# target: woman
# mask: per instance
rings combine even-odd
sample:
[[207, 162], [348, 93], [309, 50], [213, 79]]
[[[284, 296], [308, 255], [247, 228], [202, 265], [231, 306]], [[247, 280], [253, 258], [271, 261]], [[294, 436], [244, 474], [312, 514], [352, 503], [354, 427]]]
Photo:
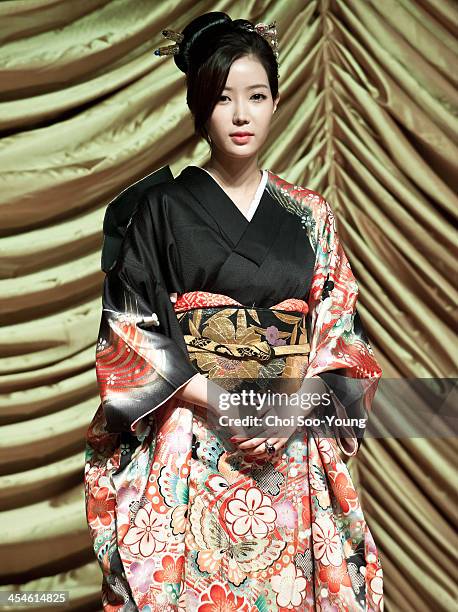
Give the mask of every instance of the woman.
[[[257, 430], [218, 426], [224, 396], [232, 401], [243, 387], [276, 390], [276, 383], [300, 381], [299, 398], [312, 391], [322, 394], [316, 415], [367, 416], [380, 373], [356, 310], [358, 288], [337, 235], [331, 207], [320, 194], [290, 183], [258, 165], [258, 156], [279, 101], [275, 29], [243, 20], [232, 21], [225, 13], [206, 13], [189, 24], [182, 33], [164, 32], [176, 44], [158, 51], [172, 56], [187, 78], [187, 99], [198, 133], [208, 140], [212, 154], [205, 168], [189, 165], [181, 172], [145, 189], [129, 224], [115, 263], [106, 275], [96, 365], [102, 402], [88, 430], [85, 480], [88, 521], [96, 555], [103, 571], [102, 599], [105, 610], [277, 611], [282, 610], [382, 610], [382, 571], [376, 547], [361, 510], [345, 461], [357, 452], [361, 440], [354, 428], [323, 427], [305, 426], [297, 422], [274, 431], [263, 422]], [[253, 395], [242, 416], [251, 409], [260, 416], [291, 412], [290, 394], [265, 406]]]

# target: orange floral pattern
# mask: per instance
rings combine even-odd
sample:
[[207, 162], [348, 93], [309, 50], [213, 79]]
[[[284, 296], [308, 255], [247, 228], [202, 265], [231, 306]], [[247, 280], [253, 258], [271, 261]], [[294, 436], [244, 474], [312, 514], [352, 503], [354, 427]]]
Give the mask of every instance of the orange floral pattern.
[[[113, 492], [96, 484], [107, 483], [107, 476], [101, 468], [102, 455], [94, 455], [87, 472], [95, 498], [89, 498], [88, 513], [90, 524], [100, 535], [114, 533], [114, 499], [118, 498], [116, 529], [121, 536], [117, 549], [133, 598], [141, 610], [173, 610], [273, 612], [323, 610], [380, 611], [383, 606], [382, 572], [375, 544], [366, 523], [349, 472], [334, 438], [316, 438], [298, 430], [285, 447], [283, 455], [270, 462], [254, 461], [242, 453], [229, 454], [217, 433], [211, 430], [201, 414], [175, 398], [166, 405], [158, 417], [148, 416], [149, 432], [136, 451], [136, 461], [120, 469], [125, 443], [109, 460], [114, 467]], [[257, 323], [246, 317], [245, 309], [221, 306], [195, 309], [180, 318], [183, 329], [198, 334], [212, 334], [220, 340], [259, 338], [303, 342], [301, 311], [292, 312], [275, 326], [279, 333], [272, 333], [275, 310], [254, 313]], [[109, 442], [104, 429], [103, 413], [99, 412], [93, 424], [93, 439]], [[233, 371], [229, 359], [222, 358], [220, 371], [230, 379]], [[108, 563], [111, 550], [108, 544], [98, 550], [100, 559]], [[288, 376], [285, 366], [288, 357], [281, 357], [277, 375]]]
[[[365, 519], [345, 461], [358, 450], [355, 440], [346, 454], [339, 439], [315, 437], [311, 431], [297, 431], [284, 447], [282, 455], [270, 461], [257, 461], [239, 452], [229, 454], [218, 433], [210, 428], [197, 406], [173, 397], [143, 417], [141, 430], [109, 433], [101, 404], [87, 431], [85, 480], [88, 522], [97, 558], [103, 571], [102, 601], [105, 612], [139, 609], [145, 612], [275, 612], [296, 611], [377, 612], [383, 611], [383, 574], [378, 552]], [[270, 173], [268, 189], [280, 204], [301, 218], [316, 257], [308, 302], [288, 299], [270, 309], [246, 309], [229, 297], [197, 291], [179, 297], [175, 312], [184, 333], [206, 336], [222, 342], [264, 340], [275, 346], [300, 342], [305, 314], [311, 315], [310, 363], [285, 357], [275, 358], [267, 363], [234, 364], [232, 360], [216, 354], [194, 358], [199, 371], [209, 377], [262, 377], [263, 373], [272, 378], [312, 376], [337, 368], [347, 378], [379, 379], [381, 372], [365, 336], [354, 325], [358, 288], [336, 234], [333, 215], [324, 199], [317, 193], [289, 183]], [[330, 296], [323, 295], [326, 282], [335, 285]], [[374, 388], [363, 398], [368, 412]], [[117, 381], [107, 374], [107, 385], [114, 387]], [[250, 368], [246, 374], [233, 373], [236, 368]], [[155, 376], [150, 368], [144, 376]]]

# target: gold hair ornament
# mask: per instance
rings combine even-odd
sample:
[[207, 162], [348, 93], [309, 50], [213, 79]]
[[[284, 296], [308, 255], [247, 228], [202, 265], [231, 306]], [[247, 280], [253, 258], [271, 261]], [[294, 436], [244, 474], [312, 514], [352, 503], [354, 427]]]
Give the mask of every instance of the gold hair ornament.
[[166, 29], [162, 31], [162, 35], [167, 39], [175, 41], [175, 44], [162, 47], [160, 47], [154, 51], [154, 54], [159, 56], [164, 55], [173, 55], [179, 53], [179, 45], [182, 41], [184, 37], [181, 33]]
[[[268, 24], [261, 22], [253, 26], [242, 26], [249, 31], [254, 31], [263, 37], [269, 44], [278, 62], [279, 55], [278, 50], [278, 41], [277, 36], [276, 21], [274, 21], [270, 24]], [[163, 36], [168, 39], [174, 41], [174, 44], [166, 46], [160, 47], [153, 52], [156, 56], [173, 55], [179, 53], [179, 46], [184, 37], [183, 34], [169, 29], [162, 31]]]
[[278, 63], [279, 58], [278, 45], [278, 40], [277, 33], [276, 22], [275, 20], [270, 24], [268, 24], [261, 22], [258, 23], [253, 27], [246, 26], [246, 28], [252, 31], [254, 30], [264, 38], [268, 43], [272, 49]]

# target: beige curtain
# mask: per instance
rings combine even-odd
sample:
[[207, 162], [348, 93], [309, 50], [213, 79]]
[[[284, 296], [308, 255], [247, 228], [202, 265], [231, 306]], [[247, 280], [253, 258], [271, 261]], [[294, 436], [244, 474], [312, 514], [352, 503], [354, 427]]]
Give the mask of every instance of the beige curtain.
[[[163, 44], [162, 28], [180, 30], [196, 15], [215, 9], [256, 21], [277, 20], [280, 50], [280, 104], [260, 163], [286, 179], [321, 192], [333, 206], [348, 255], [361, 288], [361, 313], [386, 377], [456, 377], [454, 332], [456, 293], [456, 235], [453, 228], [457, 207], [456, 4], [450, 0], [249, 0], [193, 1], [109, 0], [19, 0], [0, 3], [0, 216], [1, 220], [0, 273], [1, 360], [0, 517], [3, 527], [0, 548], [1, 590], [69, 590], [71, 610], [99, 610], [101, 575], [91, 548], [85, 518], [82, 481], [85, 431], [99, 404], [94, 365], [95, 343], [100, 316], [102, 219], [107, 202], [125, 186], [168, 162], [176, 175], [187, 163], [203, 164], [208, 156], [207, 144], [196, 139], [185, 99], [184, 78], [170, 58], [157, 58], [152, 51]], [[385, 579], [386, 609], [393, 612], [450, 611], [456, 607], [456, 438], [367, 439], [350, 468], [359, 486], [367, 519], [381, 553]]]

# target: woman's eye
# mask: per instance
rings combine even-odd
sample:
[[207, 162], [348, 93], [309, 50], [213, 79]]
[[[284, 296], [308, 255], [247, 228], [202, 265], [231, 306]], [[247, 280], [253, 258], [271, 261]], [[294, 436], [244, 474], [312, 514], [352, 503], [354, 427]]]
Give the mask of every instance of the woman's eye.
[[[255, 98], [259, 101], [261, 99], [267, 99], [267, 96], [261, 93], [257, 93], [250, 96], [253, 98], [257, 96], [261, 96], [257, 98]], [[219, 98], [219, 101], [225, 101], [224, 99], [229, 97], [225, 95], [221, 95]]]

